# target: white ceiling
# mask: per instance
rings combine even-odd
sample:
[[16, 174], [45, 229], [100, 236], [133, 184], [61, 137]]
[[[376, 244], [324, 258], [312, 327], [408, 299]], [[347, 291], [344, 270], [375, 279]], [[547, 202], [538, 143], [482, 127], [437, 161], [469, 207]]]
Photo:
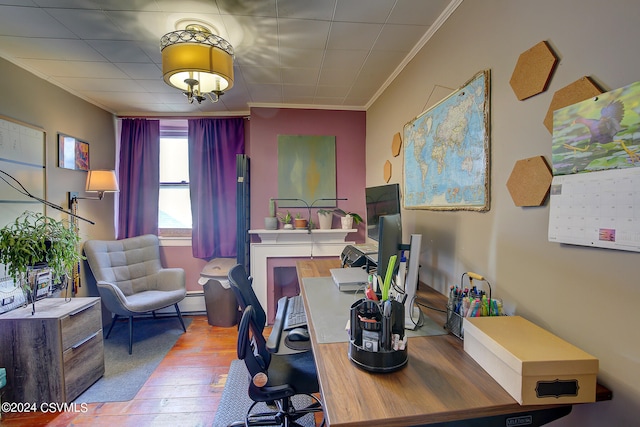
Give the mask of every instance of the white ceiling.
[[[365, 110], [463, 0], [0, 0], [0, 56], [82, 98], [118, 115], [214, 115], [247, 114], [250, 106], [268, 106]], [[185, 20], [201, 20], [215, 27], [220, 35], [231, 43], [235, 50], [235, 86], [216, 103], [189, 104], [181, 92], [166, 85], [162, 78], [159, 42], [162, 35], [176, 30], [176, 21]]]

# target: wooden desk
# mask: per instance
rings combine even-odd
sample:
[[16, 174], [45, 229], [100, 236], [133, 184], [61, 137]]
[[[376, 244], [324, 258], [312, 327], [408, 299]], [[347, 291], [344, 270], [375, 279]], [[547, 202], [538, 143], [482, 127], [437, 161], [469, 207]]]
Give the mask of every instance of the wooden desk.
[[[376, 374], [361, 370], [351, 363], [348, 357], [348, 342], [318, 344], [312, 319], [308, 316], [310, 335], [317, 367], [327, 424], [332, 427], [375, 426], [385, 427], [418, 425], [422, 424], [460, 426], [470, 424], [459, 421], [474, 419], [483, 426], [506, 425], [509, 418], [516, 420], [520, 417], [532, 417], [532, 422], [525, 425], [539, 425], [569, 414], [571, 410], [571, 405], [549, 405], [521, 406], [470, 357], [464, 352], [462, 341], [452, 335], [447, 335], [410, 338], [408, 343], [409, 359], [406, 367], [394, 373]], [[340, 266], [338, 260], [329, 259], [298, 261], [296, 266], [300, 285], [304, 278], [330, 276], [329, 270]], [[445, 296], [423, 285], [418, 292], [418, 300], [427, 305], [444, 309], [446, 302]], [[424, 312], [435, 321], [444, 325], [446, 314], [422, 308]], [[597, 400], [611, 400], [611, 392], [599, 384], [597, 392]], [[309, 305], [302, 286], [305, 307], [309, 313]]]

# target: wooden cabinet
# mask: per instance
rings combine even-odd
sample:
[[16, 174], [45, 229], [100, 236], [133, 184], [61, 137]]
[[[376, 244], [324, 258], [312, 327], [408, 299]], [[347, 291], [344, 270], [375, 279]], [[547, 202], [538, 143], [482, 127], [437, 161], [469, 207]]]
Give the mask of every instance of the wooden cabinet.
[[104, 374], [104, 352], [102, 332], [102, 322], [100, 298], [49, 298], [38, 301], [33, 315], [31, 305], [0, 315], [0, 367], [6, 367], [7, 385], [4, 391], [3, 400], [7, 402], [41, 403], [58, 402], [71, 402]]

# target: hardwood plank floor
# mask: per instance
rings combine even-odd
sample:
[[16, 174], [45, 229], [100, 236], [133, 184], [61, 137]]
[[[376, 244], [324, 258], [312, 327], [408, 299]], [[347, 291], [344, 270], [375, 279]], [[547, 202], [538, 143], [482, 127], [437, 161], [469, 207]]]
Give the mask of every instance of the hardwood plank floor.
[[3, 414], [0, 423], [4, 427], [27, 427], [99, 426], [140, 427], [153, 426], [188, 427], [211, 426], [220, 400], [231, 361], [236, 358], [237, 326], [225, 328], [208, 325], [206, 316], [192, 316], [193, 320], [187, 329], [133, 399], [127, 402], [112, 402], [88, 404], [85, 412]]

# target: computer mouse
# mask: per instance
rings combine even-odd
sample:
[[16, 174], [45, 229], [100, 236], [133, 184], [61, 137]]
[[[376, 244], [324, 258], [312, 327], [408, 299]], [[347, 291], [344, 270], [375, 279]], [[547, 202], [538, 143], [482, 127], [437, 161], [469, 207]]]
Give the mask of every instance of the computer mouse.
[[290, 331], [289, 332], [287, 336], [290, 341], [308, 341], [309, 339], [309, 333], [307, 329], [305, 328], [295, 328]]

